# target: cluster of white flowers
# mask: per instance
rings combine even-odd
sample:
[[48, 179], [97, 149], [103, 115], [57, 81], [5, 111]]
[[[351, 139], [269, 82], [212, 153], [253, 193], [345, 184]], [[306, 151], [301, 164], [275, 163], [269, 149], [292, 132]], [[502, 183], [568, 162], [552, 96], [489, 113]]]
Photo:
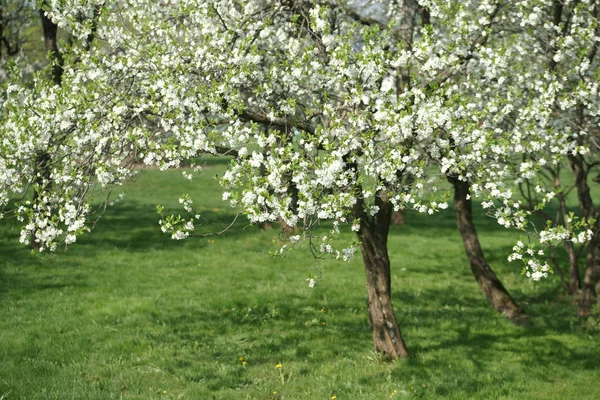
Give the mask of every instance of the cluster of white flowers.
[[181, 240], [187, 238], [194, 231], [195, 227], [194, 223], [194, 219], [186, 220], [177, 215], [177, 217], [171, 216], [167, 216], [159, 220], [160, 229], [164, 233], [170, 234], [173, 240]]
[[546, 278], [551, 270], [547, 263], [540, 263], [534, 259], [530, 259], [527, 263], [526, 272], [526, 276], [529, 277], [535, 281], [539, 281], [542, 278]]
[[522, 241], [518, 241], [516, 245], [513, 248], [513, 253], [508, 257], [508, 261], [511, 262], [517, 260], [523, 261], [524, 267], [524, 272], [526, 276], [536, 281], [537, 281], [548, 276], [552, 271], [547, 263], [539, 260], [538, 257], [544, 255], [544, 251], [540, 249], [536, 251], [533, 247], [529, 246], [526, 247]]
[[340, 259], [341, 258], [345, 261], [349, 261], [353, 259], [357, 249], [355, 246], [350, 246], [352, 247], [345, 248], [340, 251], [336, 251], [336, 259]]
[[193, 200], [186, 194], [184, 194], [179, 200], [179, 202], [187, 212], [192, 213], [192, 208]]

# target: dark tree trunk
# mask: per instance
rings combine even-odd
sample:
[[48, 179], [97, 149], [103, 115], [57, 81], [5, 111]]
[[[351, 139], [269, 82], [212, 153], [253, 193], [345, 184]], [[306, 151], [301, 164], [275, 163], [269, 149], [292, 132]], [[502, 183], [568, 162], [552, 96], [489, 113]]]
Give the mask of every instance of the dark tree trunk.
[[[570, 272], [569, 282], [567, 290], [570, 295], [575, 294], [581, 288], [581, 284], [578, 260], [577, 259], [577, 255], [574, 244], [570, 241], [566, 241], [564, 244], [565, 250], [568, 256]], [[563, 217], [565, 228], [570, 230], [570, 224], [568, 216], [569, 214], [564, 194], [560, 191], [557, 196], [558, 198], [560, 207], [560, 211]], [[556, 189], [560, 188], [559, 176], [557, 175], [554, 177]]]
[[[297, 213], [298, 204], [299, 200], [299, 193], [298, 189], [296, 185], [292, 180], [292, 173], [288, 171], [284, 177], [291, 199], [290, 209], [295, 213]], [[297, 223], [295, 226], [290, 226], [282, 219], [280, 222], [280, 227], [283, 235], [288, 236], [299, 231], [299, 227]]]
[[449, 182], [454, 186], [454, 203], [456, 219], [473, 275], [481, 288], [495, 309], [499, 312], [503, 314], [509, 319], [515, 321], [522, 321], [526, 319], [526, 315], [524, 313], [505, 288], [502, 283], [495, 274], [485, 259], [472, 218], [472, 203], [470, 199], [470, 186], [468, 182], [462, 181], [455, 177], [448, 177]]
[[[581, 305], [577, 315], [584, 317], [588, 317], [591, 312], [591, 306], [597, 280], [598, 261], [596, 256], [597, 248], [600, 243], [598, 235], [598, 222], [596, 221], [591, 227], [593, 233], [592, 238], [587, 247], [586, 262], [586, 268], [583, 283]], [[569, 155], [569, 162], [575, 177], [575, 183], [577, 191], [581, 216], [589, 220], [598, 218], [591, 196], [587, 180], [588, 171], [582, 155]]]
[[5, 25], [4, 21], [3, 4], [0, 3], [0, 60], [2, 59], [2, 55], [3, 45], [9, 41], [4, 37], [4, 33]]
[[259, 225], [260, 228], [264, 230], [272, 230], [272, 223], [270, 221], [266, 221]]
[[[35, 208], [37, 213], [44, 209], [44, 195], [50, 191], [52, 185], [50, 161], [51, 161], [50, 157], [48, 153], [41, 153], [36, 156], [36, 167], [37, 173], [34, 179], [33, 202]], [[38, 236], [38, 231], [34, 231], [31, 243], [31, 248], [35, 250], [39, 250], [42, 244], [37, 240]]]
[[597, 295], [597, 309], [600, 310], [600, 295], [598, 295], [600, 292], [600, 279], [597, 277], [600, 277], [600, 269], [597, 269], [596, 272], [596, 284], [595, 288]]
[[55, 85], [60, 85], [62, 81], [63, 67], [63, 62], [61, 54], [58, 47], [58, 39], [57, 37], [58, 29], [57, 25], [50, 20], [45, 14], [46, 11], [40, 10], [41, 21], [44, 34], [45, 50], [50, 53], [50, 58], [53, 63], [52, 68], [52, 78]]
[[392, 210], [392, 206], [385, 195], [380, 193], [376, 199], [376, 203], [380, 209], [376, 216], [371, 220], [364, 210], [364, 205], [362, 201], [358, 201], [353, 210], [353, 218], [360, 218], [360, 228], [357, 232], [366, 273], [368, 307], [375, 351], [383, 353], [391, 358], [403, 358], [408, 357], [409, 353], [398, 326], [391, 300], [391, 284], [390, 263], [387, 246], [387, 242]]
[[[404, 226], [405, 220], [405, 209], [400, 209], [397, 211], [393, 212], [392, 217], [392, 225]], [[399, 176], [400, 181], [403, 181], [402, 186], [403, 186], [403, 190], [406, 194], [409, 190], [409, 187], [411, 187], [414, 181], [414, 176], [410, 174], [407, 174], [403, 176], [405, 177]]]
[[[46, 16], [44, 11], [40, 9], [40, 15], [44, 36], [45, 48], [48, 52], [52, 63], [52, 80], [55, 85], [60, 85], [62, 81], [63, 67], [62, 57], [58, 48], [58, 41], [57, 37], [58, 27]], [[51, 155], [47, 152], [41, 152], [36, 157], [36, 171], [34, 182], [33, 204], [38, 210], [44, 208], [42, 203], [44, 196], [52, 189], [51, 164]], [[35, 250], [39, 249], [41, 245], [38, 239], [38, 232], [36, 231], [31, 239], [31, 247]]]
[[589, 317], [591, 313], [591, 306], [594, 292], [600, 282], [596, 282], [596, 254], [598, 243], [598, 232], [595, 231], [592, 239], [588, 244], [586, 259], [586, 268], [583, 283], [581, 303], [578, 315], [582, 317]]
[[577, 256], [573, 243], [569, 241], [570, 242], [565, 242], [564, 246], [568, 255], [569, 261], [570, 270], [569, 287], [568, 294], [572, 295], [578, 292], [581, 287], [581, 283], [578, 263]]

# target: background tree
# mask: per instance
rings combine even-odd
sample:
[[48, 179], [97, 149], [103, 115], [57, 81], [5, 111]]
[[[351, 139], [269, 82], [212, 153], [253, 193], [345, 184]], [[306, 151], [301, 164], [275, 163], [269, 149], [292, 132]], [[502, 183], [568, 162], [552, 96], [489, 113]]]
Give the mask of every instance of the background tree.
[[[592, 171], [598, 164], [598, 132], [600, 104], [598, 93], [598, 79], [600, 72], [597, 54], [600, 29], [600, 5], [593, 1], [570, 2], [546, 1], [531, 13], [524, 23], [527, 28], [523, 46], [532, 52], [521, 61], [529, 64], [525, 72], [529, 83], [525, 89], [527, 95], [518, 100], [519, 109], [510, 120], [516, 149], [524, 155], [517, 166], [526, 179], [520, 183], [521, 193], [528, 203], [529, 208], [541, 215], [548, 226], [539, 228], [539, 240], [553, 249], [560, 245], [565, 249], [569, 264], [569, 280], [563, 278], [563, 285], [569, 293], [575, 293], [580, 288], [579, 255], [585, 251], [585, 273], [582, 290], [582, 300], [579, 316], [589, 316], [594, 287], [598, 282], [598, 211], [591, 196], [589, 180], [594, 176]], [[579, 205], [577, 212], [568, 208], [568, 199], [574, 197]], [[555, 217], [541, 209], [549, 204], [555, 204]], [[563, 275], [559, 263], [555, 262], [556, 269]], [[579, 235], [573, 235], [573, 230], [583, 230]]]
[[29, 2], [25, 0], [2, 0], [0, 3], [0, 82], [6, 79], [8, 61], [10, 60], [19, 64], [29, 73], [39, 68], [42, 55], [36, 48], [34, 36], [36, 18], [35, 10]]

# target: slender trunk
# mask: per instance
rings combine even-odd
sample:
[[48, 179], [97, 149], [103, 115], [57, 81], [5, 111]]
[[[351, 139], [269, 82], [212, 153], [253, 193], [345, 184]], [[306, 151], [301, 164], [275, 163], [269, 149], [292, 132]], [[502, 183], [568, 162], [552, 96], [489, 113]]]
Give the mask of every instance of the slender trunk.
[[508, 319], [516, 321], [525, 319], [526, 315], [524, 313], [505, 288], [485, 259], [472, 218], [472, 203], [470, 199], [470, 186], [468, 182], [462, 181], [454, 177], [448, 177], [449, 182], [453, 184], [454, 188], [454, 202], [456, 219], [473, 275], [481, 288], [495, 309], [499, 312], [504, 314]]
[[[580, 289], [581, 285], [578, 261], [577, 256], [573, 242], [569, 241], [565, 241], [564, 246], [568, 256], [569, 261], [570, 273], [568, 292], [570, 294], [575, 294]], [[570, 230], [569, 215], [565, 197], [563, 193], [559, 191], [558, 198], [560, 206], [560, 211], [563, 217], [565, 228]], [[560, 188], [559, 176], [555, 176], [554, 179], [556, 188]]]
[[272, 230], [272, 223], [269, 221], [265, 221], [267, 222], [264, 222], [260, 225], [258, 226], [264, 230]]
[[563, 273], [559, 263], [556, 259], [554, 252], [550, 252], [550, 257], [555, 268], [555, 270], [558, 274], [562, 285], [564, 290], [569, 294], [572, 294], [571, 289], [569, 284], [565, 279], [564, 273]]
[[[36, 169], [37, 173], [34, 179], [33, 202], [35, 208], [34, 208], [37, 213], [44, 212], [44, 200], [45, 194], [51, 190], [52, 184], [50, 163], [51, 161], [49, 154], [45, 152], [36, 155]], [[41, 244], [38, 239], [37, 240], [39, 231], [35, 230], [31, 239], [31, 248], [34, 250], [40, 250]]]
[[[291, 198], [291, 202], [289, 206], [292, 211], [296, 214], [298, 206], [299, 198], [299, 192], [295, 182], [292, 181], [292, 172], [288, 172], [284, 175], [284, 179], [287, 185], [288, 192]], [[299, 231], [299, 227], [297, 223], [294, 227], [290, 226], [282, 219], [280, 223], [282, 234], [290, 236], [291, 234]]]
[[[600, 279], [597, 278], [600, 277], [600, 270], [599, 268], [596, 272], [596, 284], [595, 289], [597, 294], [600, 293]], [[600, 295], [597, 295], [597, 309], [600, 310]]]
[[580, 308], [577, 314], [582, 317], [589, 317], [591, 313], [591, 307], [594, 291], [600, 283], [596, 281], [596, 252], [598, 244], [598, 232], [595, 231], [592, 239], [588, 245], [586, 259], [586, 268], [584, 277], [582, 295]]
[[[597, 282], [596, 270], [598, 269], [598, 261], [596, 256], [597, 248], [599, 244], [598, 229], [598, 223], [597, 221], [590, 227], [593, 233], [591, 241], [588, 243], [586, 259], [586, 268], [583, 283], [581, 305], [577, 315], [584, 317], [590, 316], [591, 311], [591, 304]], [[585, 161], [581, 155], [569, 155], [569, 162], [575, 177], [575, 183], [577, 191], [581, 216], [587, 220], [594, 219], [598, 217], [594, 207], [587, 181], [588, 172], [586, 166]]]
[[[392, 217], [392, 225], [397, 225], [402, 226], [405, 222], [405, 209], [400, 209], [397, 211], [393, 212]], [[409, 189], [412, 185], [414, 181], [414, 176], [410, 174], [407, 174], [403, 176], [405, 177], [399, 176], [399, 180], [400, 178], [401, 182], [403, 177], [403, 192], [408, 194]]]
[[393, 213], [392, 218], [391, 224], [400, 226], [404, 225], [404, 216], [405, 210], [403, 209], [401, 209]]
[[[48, 52], [52, 63], [52, 80], [55, 85], [60, 85], [62, 81], [63, 67], [63, 61], [58, 46], [58, 42], [57, 35], [58, 29], [57, 25], [48, 18], [43, 10], [40, 10], [40, 15], [44, 36], [45, 48]], [[46, 193], [50, 191], [52, 187], [51, 165], [51, 157], [48, 151], [42, 151], [36, 157], [33, 200], [34, 207], [39, 211], [45, 207], [42, 203]], [[31, 247], [35, 250], [39, 249], [41, 245], [38, 239], [38, 233], [37, 231], [32, 234]]]
[[55, 85], [60, 85], [62, 81], [63, 69], [63, 59], [58, 47], [58, 37], [57, 39], [58, 26], [48, 18], [43, 10], [40, 10], [40, 15], [44, 36], [45, 50], [49, 53], [52, 63], [52, 78]]
[[3, 44], [5, 43], [4, 32], [5, 26], [4, 22], [3, 5], [4, 4], [0, 3], [0, 60], [2, 60], [2, 54]]
[[387, 245], [387, 241], [392, 211], [392, 206], [385, 194], [379, 193], [376, 202], [380, 209], [376, 216], [371, 220], [364, 210], [364, 203], [359, 200], [352, 210], [354, 218], [360, 219], [360, 228], [357, 232], [366, 273], [368, 307], [375, 351], [384, 353], [391, 358], [407, 358], [409, 353], [398, 326], [391, 300], [391, 284], [390, 263]]
[[569, 287], [568, 293], [572, 295], [576, 293], [581, 287], [581, 283], [578, 263], [577, 256], [573, 243], [567, 240], [564, 245], [566, 251], [569, 259], [570, 272]]

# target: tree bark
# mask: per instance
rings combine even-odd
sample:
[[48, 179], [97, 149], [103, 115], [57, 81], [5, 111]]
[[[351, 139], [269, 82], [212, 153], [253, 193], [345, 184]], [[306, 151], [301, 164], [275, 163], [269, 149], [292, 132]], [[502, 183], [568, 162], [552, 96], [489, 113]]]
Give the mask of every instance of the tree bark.
[[470, 199], [470, 184], [455, 177], [448, 177], [449, 182], [454, 186], [454, 203], [456, 220], [473, 275], [481, 288], [495, 309], [510, 320], [520, 322], [528, 318], [505, 288], [487, 262], [481, 247], [472, 217], [472, 203]]
[[581, 303], [578, 315], [582, 317], [589, 317], [591, 313], [591, 305], [594, 292], [600, 282], [596, 281], [596, 249], [599, 243], [597, 230], [595, 230], [592, 240], [588, 244], [586, 259], [586, 268], [583, 283]]
[[[573, 242], [569, 241], [565, 241], [564, 246], [568, 256], [569, 262], [570, 277], [569, 281], [568, 292], [571, 295], [575, 294], [581, 288], [581, 284], [577, 254]], [[560, 209], [564, 222], [564, 225], [567, 230], [571, 229], [568, 215], [569, 215], [568, 209], [566, 203], [566, 199], [563, 193], [559, 192], [557, 196], [559, 201]], [[560, 179], [557, 173], [554, 177], [554, 185], [558, 190], [560, 187]]]
[[352, 210], [354, 218], [360, 219], [360, 227], [357, 233], [366, 273], [367, 289], [367, 298], [369, 314], [375, 351], [383, 353], [392, 359], [408, 357], [409, 353], [397, 323], [391, 299], [391, 285], [390, 262], [388, 253], [387, 242], [393, 207], [384, 193], [379, 193], [375, 201], [380, 211], [371, 220], [364, 210], [364, 203], [360, 199]]
[[3, 44], [7, 43], [7, 40], [5, 41], [4, 33], [5, 25], [4, 21], [3, 4], [0, 3], [0, 60], [2, 60], [2, 56]]
[[[299, 198], [299, 191], [296, 185], [292, 180], [292, 174], [289, 170], [288, 172], [284, 174], [284, 179], [287, 186], [288, 193], [289, 193], [291, 198], [291, 202], [289, 206], [292, 211], [296, 214], [297, 213]], [[283, 234], [288, 236], [299, 231], [299, 227], [297, 223], [295, 226], [290, 226], [282, 219], [280, 223], [281, 230]]]
[[569, 261], [570, 271], [569, 288], [568, 293], [571, 295], [576, 294], [581, 287], [581, 283], [578, 263], [577, 256], [573, 242], [567, 241], [569, 242], [565, 242], [564, 246], [568, 255]]
[[58, 26], [47, 17], [44, 10], [40, 10], [40, 15], [44, 36], [45, 50], [50, 53], [50, 58], [53, 63], [52, 68], [52, 80], [55, 85], [61, 85], [63, 72], [63, 59], [58, 47], [58, 40], [57, 36], [58, 30]]
[[[586, 268], [583, 283], [581, 305], [577, 315], [584, 317], [588, 317], [591, 312], [591, 308], [592, 300], [597, 282], [597, 276], [596, 272], [599, 267], [597, 257], [597, 248], [600, 243], [598, 229], [598, 223], [597, 221], [592, 224], [591, 229], [593, 233], [592, 238], [587, 247], [586, 262]], [[587, 183], [588, 170], [583, 155], [569, 155], [569, 162], [572, 170], [575, 176], [575, 183], [577, 191], [581, 216], [589, 220], [592, 219], [598, 220], [598, 216], [592, 200], [589, 186]]]
[[[52, 63], [52, 80], [55, 85], [60, 85], [62, 81], [63, 67], [63, 61], [58, 46], [58, 41], [57, 37], [58, 27], [46, 15], [44, 10], [39, 10], [44, 36], [45, 48], [48, 52]], [[43, 208], [41, 203], [45, 193], [52, 189], [51, 162], [51, 158], [49, 152], [45, 151], [39, 153], [36, 157], [33, 200], [33, 204], [39, 209]], [[31, 240], [31, 249], [38, 250], [41, 246], [38, 239], [38, 232], [35, 231]]]

